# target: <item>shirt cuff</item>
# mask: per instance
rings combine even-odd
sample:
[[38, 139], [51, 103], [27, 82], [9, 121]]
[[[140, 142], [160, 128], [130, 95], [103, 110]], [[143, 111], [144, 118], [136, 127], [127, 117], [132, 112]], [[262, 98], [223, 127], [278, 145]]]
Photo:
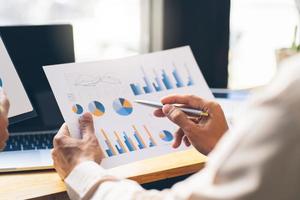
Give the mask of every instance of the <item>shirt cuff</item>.
[[67, 191], [71, 199], [79, 200], [83, 199], [87, 199], [99, 185], [101, 182], [108, 181], [116, 180], [116, 178], [114, 178], [108, 174], [106, 170], [96, 163], [92, 161], [85, 161], [74, 168], [65, 180], [66, 185], [67, 187]]

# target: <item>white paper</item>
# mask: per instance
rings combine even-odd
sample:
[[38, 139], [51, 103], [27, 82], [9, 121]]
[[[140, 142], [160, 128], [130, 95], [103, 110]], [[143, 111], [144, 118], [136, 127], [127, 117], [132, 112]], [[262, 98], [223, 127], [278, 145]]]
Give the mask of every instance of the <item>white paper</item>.
[[[189, 47], [184, 47], [176, 49], [121, 59], [108, 61], [58, 65], [43, 67], [64, 118], [69, 127], [71, 134], [75, 137], [80, 137], [78, 126], [78, 118], [85, 112], [94, 112], [94, 123], [97, 137], [98, 137], [101, 147], [107, 158], [102, 162], [103, 167], [108, 168], [151, 157], [157, 156], [175, 151], [171, 146], [173, 133], [177, 130], [177, 127], [166, 119], [158, 118], [153, 116], [154, 109], [146, 106], [135, 104], [133, 100], [140, 99], [159, 102], [161, 98], [169, 94], [177, 93], [180, 94], [194, 94], [212, 100], [213, 96], [204, 79]], [[130, 84], [134, 84], [136, 88], [140, 86], [140, 91], [137, 89], [133, 90]], [[137, 137], [141, 137], [142, 142], [138, 143]], [[129, 139], [125, 141], [124, 131]], [[123, 99], [126, 99], [130, 105], [125, 104]], [[142, 88], [148, 84], [149, 85], [146, 89]], [[166, 78], [161, 75], [165, 72]], [[94, 100], [101, 103], [94, 103]], [[137, 95], [138, 90], [141, 94]], [[99, 108], [95, 111], [95, 107]], [[168, 79], [171, 84], [168, 84]], [[175, 77], [177, 77], [177, 84]], [[155, 88], [153, 84], [155, 81]]]
[[10, 101], [10, 108], [8, 117], [14, 117], [28, 112], [33, 111], [33, 108], [28, 97], [19, 77], [12, 62], [3, 42], [1, 38], [0, 39], [0, 88], [3, 88], [7, 94], [8, 97]]

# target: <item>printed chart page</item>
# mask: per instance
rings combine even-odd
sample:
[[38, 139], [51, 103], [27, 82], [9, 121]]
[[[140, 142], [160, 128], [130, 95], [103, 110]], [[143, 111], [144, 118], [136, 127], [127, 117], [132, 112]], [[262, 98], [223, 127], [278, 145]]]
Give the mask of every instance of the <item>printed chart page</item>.
[[78, 118], [86, 112], [92, 113], [94, 118], [95, 131], [103, 152], [106, 156], [102, 163], [103, 167], [108, 168], [168, 153], [185, 149], [184, 145], [175, 151], [171, 146], [174, 139], [174, 132], [179, 128], [164, 118], [157, 118], [153, 116], [154, 109], [149, 107], [137, 104], [133, 101], [139, 99], [159, 102], [161, 98], [167, 95], [175, 93], [180, 94], [194, 94], [209, 99], [213, 99], [213, 96], [204, 79], [189, 47], [183, 47], [175, 49], [154, 53], [121, 59], [106, 61], [83, 63], [69, 64], [49, 66], [43, 67], [65, 120], [68, 125], [72, 135], [75, 137], [80, 137], [78, 126]]
[[10, 108], [8, 117], [15, 117], [19, 115], [33, 111], [33, 108], [24, 88], [7, 51], [1, 37], [0, 38], [0, 88], [5, 90], [10, 101]]

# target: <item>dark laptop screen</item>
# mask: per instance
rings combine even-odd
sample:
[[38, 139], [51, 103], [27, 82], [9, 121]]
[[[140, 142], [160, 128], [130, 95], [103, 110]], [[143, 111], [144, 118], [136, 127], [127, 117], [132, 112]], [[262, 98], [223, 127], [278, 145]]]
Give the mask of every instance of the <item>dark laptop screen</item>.
[[71, 25], [46, 25], [42, 26], [20, 26], [0, 27], [0, 33], [12, 60], [21, 79], [38, 116], [10, 126], [8, 131], [12, 132], [43, 131], [45, 130], [58, 129], [63, 122], [63, 119], [57, 104], [42, 68], [43, 66], [48, 65], [74, 62], [75, 60], [74, 56], [73, 33]]

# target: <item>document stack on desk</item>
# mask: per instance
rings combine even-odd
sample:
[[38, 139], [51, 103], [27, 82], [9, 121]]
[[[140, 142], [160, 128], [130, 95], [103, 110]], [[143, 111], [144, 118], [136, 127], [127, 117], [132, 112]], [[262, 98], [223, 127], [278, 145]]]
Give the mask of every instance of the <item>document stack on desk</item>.
[[[157, 102], [166, 95], [175, 93], [182, 94], [194, 94], [210, 100], [214, 98], [200, 71], [198, 66], [189, 47], [184, 47], [171, 50], [137, 56], [121, 59], [95, 62], [46, 66], [44, 69], [61, 111], [67, 124], [71, 132], [74, 137], [80, 137], [78, 126], [78, 119], [83, 113], [88, 112], [93, 114], [96, 133], [103, 151], [106, 156], [102, 163], [103, 167], [108, 168], [147, 158], [169, 153], [175, 151], [171, 146], [174, 139], [173, 133], [176, 131], [177, 127], [166, 119], [158, 119], [153, 116], [153, 108], [138, 104], [134, 100], [139, 99]], [[185, 149], [187, 147], [181, 147], [178, 151]]]

